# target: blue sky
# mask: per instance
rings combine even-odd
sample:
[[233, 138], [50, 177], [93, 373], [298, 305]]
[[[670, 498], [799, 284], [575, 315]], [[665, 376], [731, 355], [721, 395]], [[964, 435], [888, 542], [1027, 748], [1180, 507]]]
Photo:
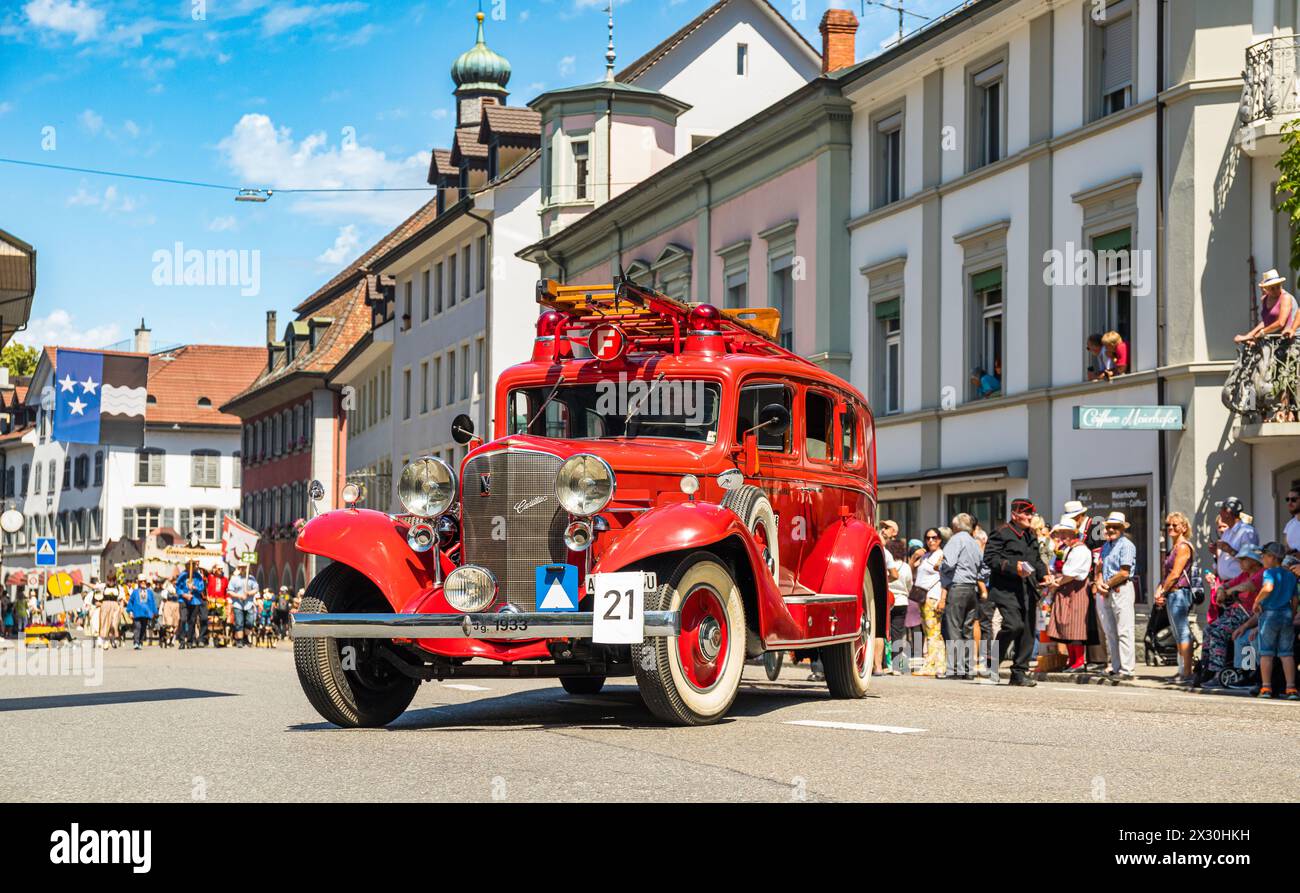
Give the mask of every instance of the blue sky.
[[[477, 2], [462, 0], [384, 0], [307, 3], [302, 0], [125, 0], [0, 0], [0, 157], [239, 186], [424, 187], [430, 147], [449, 145], [454, 116], [448, 67], [472, 43]], [[425, 193], [281, 195], [264, 204], [236, 203], [230, 191], [176, 186], [0, 164], [0, 226], [38, 249], [38, 291], [26, 343], [102, 346], [128, 337], [142, 316], [153, 330], [155, 342], [262, 343], [265, 310], [277, 309], [282, 325], [290, 309], [427, 198]], [[511, 61], [510, 103], [520, 106], [545, 89], [595, 80], [603, 74], [606, 31], [605, 0], [484, 0], [488, 45]], [[160, 252], [174, 253], [177, 242], [185, 249], [259, 251], [258, 293], [238, 286], [174, 287], [157, 283]], [[620, 68], [708, 7], [708, 0], [620, 0], [615, 13]], [[897, 28], [895, 14], [848, 4], [864, 19], [858, 38], [858, 58], [875, 53]], [[816, 46], [825, 0], [775, 0], [803, 33]], [[932, 16], [956, 4], [955, 0], [916, 0], [907, 6]]]

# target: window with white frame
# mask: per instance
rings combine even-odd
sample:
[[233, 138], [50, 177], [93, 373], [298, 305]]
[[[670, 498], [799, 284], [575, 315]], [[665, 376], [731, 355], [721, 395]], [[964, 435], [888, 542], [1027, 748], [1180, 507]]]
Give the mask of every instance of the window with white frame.
[[403, 369], [403, 420], [409, 420], [411, 416], [411, 405], [412, 399], [411, 388], [412, 384], [411, 379], [411, 369]]
[[191, 451], [191, 486], [198, 487], [220, 487], [220, 454], [217, 450], [205, 449]]
[[430, 317], [431, 302], [430, 287], [431, 276], [430, 271], [427, 269], [421, 272], [421, 322], [427, 321]]
[[179, 512], [179, 518], [180, 532], [182, 536], [188, 538], [192, 532], [197, 533], [201, 542], [216, 542], [220, 540], [219, 511], [214, 508], [182, 508]]
[[875, 203], [878, 208], [902, 199], [903, 147], [902, 143], [903, 125], [903, 113], [901, 108], [875, 121], [874, 181]]
[[434, 316], [443, 312], [443, 274], [444, 264], [440, 262], [435, 265], [432, 280], [432, 285], [434, 290], [433, 297], [433, 310]]
[[977, 69], [970, 75], [968, 85], [971, 144], [970, 168], [974, 169], [999, 161], [1005, 154], [1006, 114], [1006, 62], [1004, 58]]
[[573, 177], [574, 199], [580, 201], [587, 200], [589, 196], [589, 142], [585, 139], [573, 141], [570, 145], [573, 162]]
[[1086, 286], [1087, 304], [1087, 333], [1102, 336], [1103, 343], [1114, 340], [1112, 333], [1117, 333], [1120, 340], [1116, 348], [1105, 348], [1108, 355], [1113, 351], [1116, 355], [1108, 358], [1120, 365], [1118, 372], [1126, 373], [1134, 370], [1133, 344], [1135, 317], [1131, 261], [1132, 228], [1125, 228], [1094, 236], [1091, 240], [1096, 266], [1097, 284]]
[[154, 448], [145, 448], [136, 451], [136, 484], [143, 485], [162, 485], [164, 481], [164, 451]]
[[465, 245], [461, 250], [461, 301], [468, 300], [471, 294], [471, 249], [469, 245]]
[[471, 382], [470, 349], [468, 344], [461, 346], [461, 368], [462, 372], [461, 385], [461, 400], [469, 399]]
[[1133, 105], [1136, 67], [1136, 17], [1134, 13], [1134, 0], [1113, 0], [1105, 5], [1087, 4], [1089, 56], [1091, 103], [1094, 118], [1104, 117]]
[[886, 415], [900, 412], [902, 395], [902, 348], [901, 297], [894, 297], [889, 299], [878, 301], [874, 305], [877, 351], [875, 401], [880, 411]]
[[971, 291], [973, 328], [972, 369], [978, 371], [978, 377], [973, 370], [969, 386], [969, 399], [981, 399], [999, 395], [1003, 390], [1004, 305], [1003, 271], [1000, 267], [983, 271], [971, 275]]
[[141, 539], [145, 537], [152, 531], [163, 526], [163, 510], [159, 507], [136, 507], [123, 509], [123, 536], [129, 539]]
[[421, 389], [420, 411], [422, 415], [430, 410], [430, 400], [429, 387], [430, 383], [429, 372], [429, 362], [423, 361], [420, 367]]

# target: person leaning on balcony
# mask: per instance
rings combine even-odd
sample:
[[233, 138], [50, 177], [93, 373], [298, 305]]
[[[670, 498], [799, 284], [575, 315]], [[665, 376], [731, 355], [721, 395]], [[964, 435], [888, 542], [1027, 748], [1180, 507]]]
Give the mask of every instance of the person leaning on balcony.
[[1295, 298], [1282, 287], [1286, 280], [1274, 268], [1266, 272], [1258, 284], [1262, 294], [1260, 318], [1260, 322], [1247, 333], [1235, 336], [1234, 341], [1238, 343], [1251, 342], [1263, 337], [1278, 333], [1293, 336], [1296, 330], [1297, 316], [1297, 303]]
[[1109, 331], [1101, 336], [1101, 341], [1103, 352], [1107, 359], [1109, 368], [1105, 376], [1108, 379], [1118, 375], [1123, 375], [1129, 373], [1129, 347], [1118, 331]]

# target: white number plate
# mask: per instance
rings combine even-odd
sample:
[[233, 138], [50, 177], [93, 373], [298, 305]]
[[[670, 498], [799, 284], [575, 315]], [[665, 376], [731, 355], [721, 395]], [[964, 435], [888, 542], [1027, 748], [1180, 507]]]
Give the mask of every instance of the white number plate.
[[596, 574], [587, 577], [588, 592], [593, 595], [594, 626], [592, 639], [594, 643], [611, 644], [636, 644], [644, 641], [644, 598], [645, 574], [639, 571]]

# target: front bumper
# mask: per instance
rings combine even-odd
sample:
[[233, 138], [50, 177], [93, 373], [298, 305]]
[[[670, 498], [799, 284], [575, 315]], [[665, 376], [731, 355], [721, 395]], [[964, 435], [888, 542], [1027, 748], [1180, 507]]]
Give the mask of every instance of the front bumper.
[[[301, 613], [294, 615], [292, 633], [293, 638], [465, 639], [522, 640], [561, 638], [592, 638], [594, 617], [592, 612], [538, 613], [407, 614], [385, 614]], [[680, 632], [680, 616], [679, 612], [647, 611], [644, 616], [644, 634], [646, 638], [677, 636]]]

